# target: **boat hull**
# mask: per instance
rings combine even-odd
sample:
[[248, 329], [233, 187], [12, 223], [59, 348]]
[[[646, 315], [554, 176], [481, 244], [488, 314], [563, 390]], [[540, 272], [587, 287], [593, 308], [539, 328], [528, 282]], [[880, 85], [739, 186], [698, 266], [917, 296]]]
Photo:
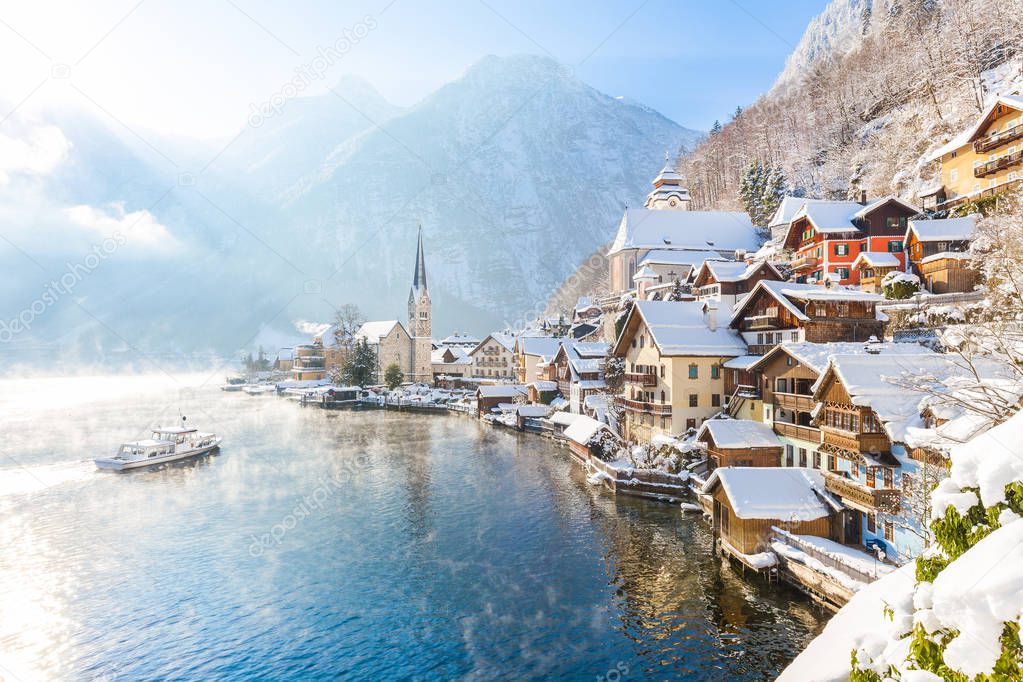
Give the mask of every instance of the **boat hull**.
[[218, 438], [213, 444], [201, 447], [151, 458], [136, 460], [120, 460], [112, 458], [100, 458], [93, 461], [100, 470], [122, 471], [150, 466], [204, 455], [218, 448], [222, 439]]

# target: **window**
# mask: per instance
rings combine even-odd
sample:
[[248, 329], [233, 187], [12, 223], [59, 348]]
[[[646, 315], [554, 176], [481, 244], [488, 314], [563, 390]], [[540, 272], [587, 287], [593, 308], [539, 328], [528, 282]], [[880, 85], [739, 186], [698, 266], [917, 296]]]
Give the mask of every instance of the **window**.
[[698, 379], [698, 366], [695, 364], [690, 364], [688, 370], [688, 375], [690, 379]]
[[711, 379], [715, 379], [715, 380], [720, 378], [720, 369], [718, 365], [713, 365], [711, 368]]
[[794, 467], [794, 447], [791, 445], [785, 445], [785, 466], [790, 467]]
[[694, 418], [690, 418], [686, 420], [686, 428], [687, 430], [691, 429], [695, 429], [696, 425], [696, 421]]
[[827, 460], [828, 466], [828, 470], [833, 472], [836, 468], [836, 459], [834, 455], [829, 454]]
[[894, 216], [890, 216], [885, 218], [885, 226], [888, 228], [906, 228], [907, 219], [905, 216], [899, 217]]
[[721, 394], [712, 394], [712, 407], [721, 407]]
[[894, 527], [892, 521], [885, 521], [884, 526], [884, 539], [890, 542], [894, 540]]
[[791, 367], [794, 363], [794, 359], [790, 356], [786, 355], [786, 365]]
[[952, 183], [956, 183], [958, 180], [958, 169], [952, 169], [950, 172], [949, 178], [949, 182]]
[[639, 346], [640, 348], [644, 348], [645, 342], [645, 335], [641, 335], [639, 339]]
[[759, 345], [763, 345], [764, 341], [764, 334], [762, 333], [758, 333], [757, 336], [757, 344]]
[[899, 240], [888, 241], [888, 252], [893, 253], [901, 253], [903, 250], [903, 241]]
[[666, 395], [664, 390], [663, 389], [660, 393], [660, 402], [665, 404], [666, 400]]
[[815, 450], [812, 454], [812, 465], [814, 469], [821, 469], [821, 453]]
[[660, 368], [660, 377], [663, 378], [665, 377], [665, 365], [661, 363]]
[[845, 256], [849, 254], [849, 244], [834, 244], [834, 255], [839, 256]]
[[698, 407], [698, 394], [693, 393], [689, 395], [689, 407], [693, 408]]
[[844, 280], [849, 278], [850, 274], [850, 268], [835, 268], [834, 272], [838, 275], [840, 279]]
[[867, 487], [872, 488], [876, 488], [876, 482], [875, 471], [874, 467], [866, 467], [866, 481]]
[[876, 532], [876, 524], [875, 517], [873, 513], [865, 513], [866, 519], [867, 531], [871, 533]]
[[807, 467], [807, 450], [804, 448], [799, 448], [799, 466], [804, 468]]

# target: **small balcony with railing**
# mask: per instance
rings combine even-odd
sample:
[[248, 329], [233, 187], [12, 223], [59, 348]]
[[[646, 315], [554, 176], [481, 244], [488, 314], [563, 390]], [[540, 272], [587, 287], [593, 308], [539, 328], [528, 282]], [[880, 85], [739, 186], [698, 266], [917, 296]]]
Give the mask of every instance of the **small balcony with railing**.
[[886, 435], [882, 433], [856, 433], [832, 426], [822, 425], [821, 430], [823, 443], [845, 451], [857, 453], [877, 453], [890, 451], [890, 443]]
[[761, 313], [753, 315], [746, 316], [743, 321], [743, 328], [750, 331], [763, 330], [771, 330], [779, 328], [782, 324], [780, 313], [778, 307], [769, 307]]
[[651, 402], [631, 399], [626, 398], [622, 396], [617, 396], [615, 401], [618, 406], [628, 411], [663, 416], [671, 416], [672, 412], [672, 405], [668, 403]]
[[804, 255], [796, 258], [790, 262], [790, 266], [793, 271], [798, 271], [814, 269], [820, 262], [817, 257], [810, 255]]
[[773, 397], [776, 408], [797, 412], [812, 412], [815, 406], [815, 402], [811, 394], [795, 393], [773, 391]]
[[973, 142], [974, 151], [979, 154], [984, 153], [1008, 143], [1023, 138], [1023, 124], [1013, 127], [1001, 132], [978, 139]]
[[657, 385], [657, 375], [653, 373], [640, 373], [632, 372], [624, 374], [624, 382], [645, 387], [652, 387]]
[[899, 509], [901, 493], [897, 488], [872, 488], [841, 475], [831, 472], [824, 472], [825, 485], [828, 490], [852, 506], [870, 511], [879, 509], [888, 511]]
[[985, 163], [977, 165], [974, 169], [974, 176], [978, 178], [997, 173], [1002, 170], [1020, 164], [1023, 160], [1023, 149]]
[[820, 430], [814, 427], [779, 420], [775, 420], [773, 424], [774, 431], [779, 435], [812, 443], [821, 443], [821, 434]]

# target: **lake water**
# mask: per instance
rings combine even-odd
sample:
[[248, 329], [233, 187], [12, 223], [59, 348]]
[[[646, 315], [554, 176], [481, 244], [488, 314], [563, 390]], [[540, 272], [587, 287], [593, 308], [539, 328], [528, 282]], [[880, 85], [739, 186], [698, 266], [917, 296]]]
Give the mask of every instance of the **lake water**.
[[[711, 532], [702, 519], [661, 503], [612, 496], [590, 486], [564, 450], [534, 436], [495, 430], [466, 417], [310, 410], [280, 399], [223, 393], [198, 377], [144, 377], [0, 382], [0, 679], [409, 679], [760, 680], [772, 678], [823, 627], [823, 615], [795, 592], [742, 575], [713, 557]], [[118, 443], [179, 419], [179, 409], [191, 424], [226, 437], [220, 453], [193, 463], [125, 474], [97, 473], [88, 458], [112, 453]]]

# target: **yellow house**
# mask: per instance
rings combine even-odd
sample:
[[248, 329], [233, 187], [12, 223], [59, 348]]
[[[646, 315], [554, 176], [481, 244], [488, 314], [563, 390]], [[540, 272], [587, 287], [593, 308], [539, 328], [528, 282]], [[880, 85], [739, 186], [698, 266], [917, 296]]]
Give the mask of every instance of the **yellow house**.
[[746, 346], [739, 335], [725, 324], [718, 327], [715, 308], [706, 309], [702, 302], [637, 301], [629, 313], [614, 349], [614, 355], [625, 358], [625, 372], [623, 392], [616, 400], [622, 415], [620, 422], [623, 436], [631, 441], [646, 441], [657, 435], [675, 435], [699, 426], [703, 421], [721, 411], [725, 401], [725, 372], [722, 366], [729, 359], [746, 354]]
[[920, 195], [924, 208], [946, 209], [1001, 192], [1023, 179], [1023, 96], [1014, 95], [999, 97], [981, 114], [972, 127], [965, 130], [931, 155], [928, 160], [941, 162], [940, 180]]

